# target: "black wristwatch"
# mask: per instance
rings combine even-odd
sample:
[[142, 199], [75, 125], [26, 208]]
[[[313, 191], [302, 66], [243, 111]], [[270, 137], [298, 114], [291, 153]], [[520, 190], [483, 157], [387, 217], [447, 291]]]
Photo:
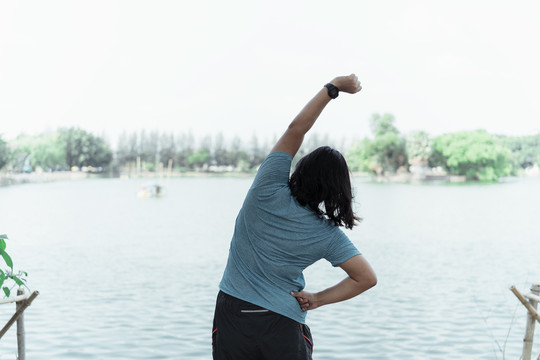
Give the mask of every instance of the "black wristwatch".
[[330, 83], [326, 83], [328, 84], [324, 85], [327, 89], [329, 97], [333, 99], [337, 98], [339, 94], [339, 88], [334, 85]]

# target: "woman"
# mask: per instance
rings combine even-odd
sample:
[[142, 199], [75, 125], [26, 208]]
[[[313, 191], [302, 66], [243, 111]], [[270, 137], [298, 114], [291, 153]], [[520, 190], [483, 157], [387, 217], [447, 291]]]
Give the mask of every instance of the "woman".
[[[353, 74], [334, 78], [315, 95], [294, 119], [260, 167], [237, 218], [228, 258], [216, 304], [212, 337], [214, 359], [311, 359], [313, 344], [309, 329], [305, 323], [306, 311], [325, 305], [346, 300], [358, 295], [376, 284], [376, 277], [369, 264], [338, 226], [352, 229], [358, 219], [352, 211], [352, 195], [348, 168], [343, 156], [337, 151], [327, 147], [318, 148], [299, 161], [289, 180], [289, 174], [292, 160], [302, 143], [304, 137], [327, 104], [341, 92], [353, 94], [362, 90], [357, 77]], [[341, 282], [323, 291], [314, 293], [303, 291], [305, 283], [302, 270], [323, 257], [333, 265], [341, 267], [348, 276]]]

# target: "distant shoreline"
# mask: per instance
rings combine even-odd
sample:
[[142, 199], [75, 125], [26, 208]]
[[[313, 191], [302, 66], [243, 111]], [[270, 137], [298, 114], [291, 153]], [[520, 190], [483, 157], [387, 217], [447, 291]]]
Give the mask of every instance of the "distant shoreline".
[[39, 173], [35, 172], [29, 173], [4, 174], [0, 174], [0, 186], [6, 186], [23, 184], [34, 183], [43, 183], [56, 181], [69, 180], [79, 180], [89, 178], [91, 174], [80, 172], [69, 172], [43, 172]]
[[169, 174], [165, 173], [144, 172], [136, 174], [126, 174], [112, 175], [108, 173], [95, 173], [81, 172], [60, 171], [56, 172], [40, 172], [8, 174], [4, 174], [0, 173], [0, 187], [25, 184], [46, 183], [60, 181], [73, 181], [86, 179], [105, 178], [130, 179], [142, 179], [146, 178], [151, 179], [159, 178], [162, 179], [166, 178], [189, 177], [199, 178], [216, 177], [227, 177], [244, 178], [253, 177], [255, 173], [231, 172], [198, 172], [194, 171], [186, 172], [173, 172]]
[[[106, 178], [127, 179], [148, 179], [185, 178], [208, 178], [212, 177], [246, 178], [254, 177], [256, 173], [234, 172], [199, 172], [195, 171], [166, 173], [144, 172], [136, 174], [125, 174], [113, 175], [105, 173], [97, 173], [60, 171], [58, 172], [39, 172], [10, 174], [0, 173], [0, 187], [25, 184], [30, 184], [54, 182], [59, 181], [74, 181], [86, 179]], [[352, 179], [360, 179], [375, 183], [427, 184], [442, 183], [468, 183], [473, 184], [481, 182], [476, 181], [466, 181], [464, 176], [446, 175], [437, 176], [420, 179], [416, 178], [411, 174], [407, 173], [384, 176], [370, 176], [369, 174], [360, 172], [352, 172]], [[529, 178], [540, 177], [538, 174], [514, 177], [517, 178]]]

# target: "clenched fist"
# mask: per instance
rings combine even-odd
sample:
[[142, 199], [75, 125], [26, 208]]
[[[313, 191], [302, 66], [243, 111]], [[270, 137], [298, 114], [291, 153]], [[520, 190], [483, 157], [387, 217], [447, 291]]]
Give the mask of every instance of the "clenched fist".
[[331, 84], [335, 85], [340, 91], [352, 94], [359, 92], [362, 88], [360, 83], [355, 73], [347, 76], [342, 76], [334, 78], [331, 82]]

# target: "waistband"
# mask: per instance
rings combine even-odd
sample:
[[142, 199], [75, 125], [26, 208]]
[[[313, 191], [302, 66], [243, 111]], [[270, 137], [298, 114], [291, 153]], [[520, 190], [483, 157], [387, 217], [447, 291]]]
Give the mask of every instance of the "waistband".
[[227, 308], [231, 311], [238, 311], [242, 313], [267, 313], [271, 311], [262, 307], [243, 300], [230, 295], [220, 290], [218, 294], [217, 300], [217, 304], [223, 306]]

